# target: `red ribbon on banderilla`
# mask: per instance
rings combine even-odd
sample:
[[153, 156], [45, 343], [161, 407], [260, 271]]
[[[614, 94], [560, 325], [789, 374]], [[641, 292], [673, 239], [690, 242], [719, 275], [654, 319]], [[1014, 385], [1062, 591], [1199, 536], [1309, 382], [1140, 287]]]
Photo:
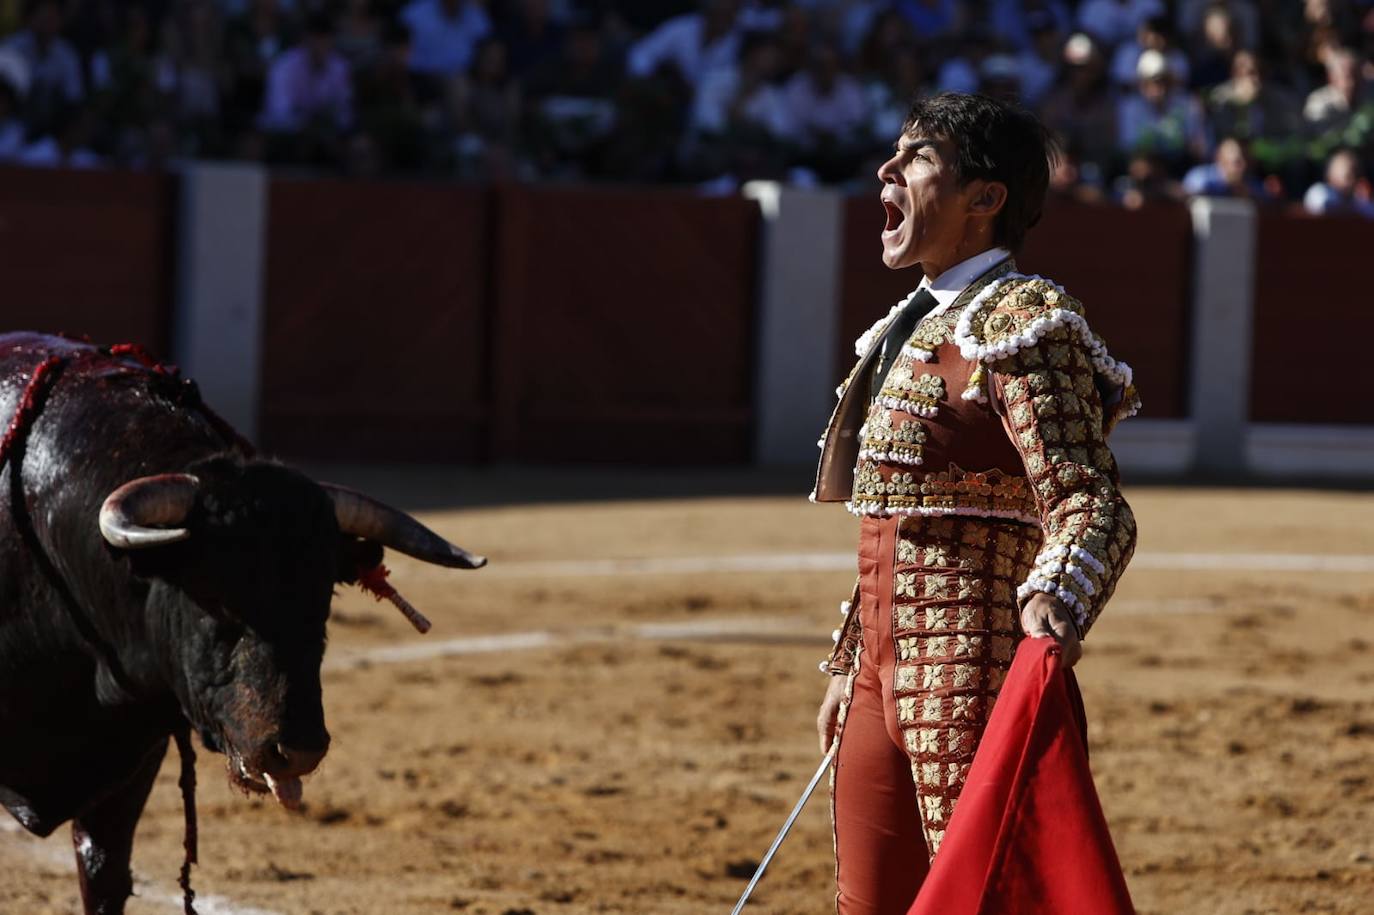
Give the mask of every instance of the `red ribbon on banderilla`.
[[359, 570], [357, 574], [357, 584], [365, 592], [371, 595], [378, 601], [387, 600], [397, 607], [420, 634], [427, 633], [432, 626], [431, 622], [391, 586], [387, 581], [390, 572], [383, 563], [379, 563], [375, 566]]

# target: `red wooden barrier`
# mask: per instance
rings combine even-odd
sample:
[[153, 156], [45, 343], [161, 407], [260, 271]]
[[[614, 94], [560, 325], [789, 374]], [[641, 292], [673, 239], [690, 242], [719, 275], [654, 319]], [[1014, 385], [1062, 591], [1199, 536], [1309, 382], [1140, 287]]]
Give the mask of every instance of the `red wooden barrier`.
[[[1091, 327], [1106, 339], [1114, 355], [1132, 365], [1145, 403], [1144, 417], [1173, 418], [1185, 416], [1192, 236], [1186, 207], [1159, 205], [1136, 211], [1053, 199], [1041, 224], [1031, 231], [1017, 261], [1020, 271], [1052, 278], [1085, 304]], [[853, 340], [920, 281], [916, 270], [891, 271], [882, 265], [879, 237], [885, 216], [875, 194], [850, 199], [846, 215], [840, 300], [841, 308], [840, 373], [854, 364]]]
[[[1275, 211], [1261, 211], [1258, 227], [1251, 381], [1251, 420], [1265, 422], [1374, 424], [1374, 400], [1368, 396], [1369, 341], [1374, 339], [1374, 309], [1359, 273], [1364, 261], [1374, 250], [1374, 222], [1351, 217], [1312, 217]], [[1318, 369], [1297, 374], [1293, 368], [1301, 351]]]
[[751, 452], [753, 330], [758, 221], [756, 204], [740, 199], [706, 199], [684, 191], [510, 187], [500, 191], [494, 396], [495, 454], [498, 458], [535, 461], [588, 460], [654, 463], [744, 462]]
[[0, 330], [36, 330], [87, 335], [98, 342], [141, 342], [159, 355], [168, 356], [175, 258], [173, 229], [176, 183], [171, 176], [128, 172], [0, 168], [0, 273], [5, 286], [0, 312]]
[[265, 448], [299, 456], [444, 462], [478, 459], [486, 453], [488, 350], [488, 192], [463, 186], [275, 178], [270, 185], [264, 313], [261, 436]]

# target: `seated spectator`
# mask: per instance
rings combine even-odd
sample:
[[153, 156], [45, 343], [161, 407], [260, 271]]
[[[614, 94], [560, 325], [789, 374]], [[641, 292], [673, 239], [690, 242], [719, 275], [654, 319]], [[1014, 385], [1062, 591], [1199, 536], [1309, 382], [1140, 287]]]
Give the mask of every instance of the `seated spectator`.
[[713, 68], [704, 75], [695, 95], [690, 126], [699, 135], [722, 135], [728, 132], [758, 132], [779, 142], [793, 134], [794, 124], [788, 100], [778, 82], [782, 54], [775, 38], [765, 31], [745, 35], [739, 63]]
[[1034, 36], [1037, 29], [1049, 28], [1059, 35], [1066, 35], [1072, 31], [1074, 23], [1069, 5], [1063, 0], [989, 0], [987, 17], [992, 35], [1000, 43], [1024, 53], [1034, 51], [1036, 42]]
[[653, 30], [668, 20], [686, 14], [699, 6], [699, 0], [595, 0], [577, 4], [582, 12], [589, 12], [605, 18], [607, 27], [610, 32], [607, 36], [609, 46], [614, 34], [643, 34]]
[[1140, 56], [1145, 50], [1154, 50], [1164, 55], [1171, 75], [1177, 85], [1187, 85], [1189, 80], [1189, 62], [1183, 51], [1175, 45], [1173, 28], [1168, 17], [1163, 15], [1146, 18], [1138, 28], [1134, 39], [1123, 42], [1118, 46], [1111, 64], [1112, 78], [1123, 87], [1131, 87], [1137, 79], [1137, 67]]
[[1201, 106], [1194, 98], [1175, 86], [1164, 55], [1154, 50], [1148, 50], [1139, 57], [1137, 90], [1120, 101], [1118, 116], [1118, 149], [1127, 154], [1146, 152], [1155, 154], [1165, 161], [1173, 172], [1177, 173], [1189, 162], [1205, 158], [1207, 150], [1206, 126]]
[[1358, 55], [1362, 61], [1361, 76], [1367, 82], [1374, 82], [1374, 5], [1371, 5], [1361, 18], [1357, 34], [1359, 39], [1355, 45]]
[[784, 12], [781, 25], [774, 33], [777, 38], [782, 57], [781, 68], [781, 76], [788, 77], [806, 67], [810, 59], [810, 49], [818, 33], [812, 14], [800, 6], [789, 6]]
[[1318, 215], [1331, 214], [1352, 214], [1374, 219], [1374, 204], [1371, 200], [1371, 187], [1364, 175], [1360, 160], [1352, 149], [1338, 149], [1331, 157], [1326, 167], [1325, 180], [1312, 185], [1304, 195], [1303, 206], [1307, 212]]
[[1258, 199], [1265, 199], [1269, 196], [1260, 180], [1253, 174], [1253, 165], [1247, 146], [1238, 138], [1226, 137], [1217, 146], [1213, 162], [1195, 166], [1186, 173], [1182, 183], [1183, 190], [1187, 195], [1217, 197], [1238, 197]]
[[554, 15], [551, 0], [517, 0], [507, 4], [496, 25], [497, 31], [506, 46], [509, 66], [513, 75], [522, 76], [545, 61], [556, 58], [561, 52], [564, 41], [564, 25]]
[[1341, 48], [1328, 51], [1325, 62], [1326, 84], [1308, 94], [1303, 110], [1303, 118], [1314, 131], [1322, 131], [1345, 122], [1359, 106], [1366, 94], [1359, 72], [1359, 61], [1349, 49]]
[[862, 88], [857, 79], [844, 71], [842, 62], [836, 49], [826, 43], [813, 46], [810, 66], [792, 77], [786, 85], [786, 97], [791, 121], [804, 143], [852, 145], [867, 116], [866, 101]]
[[776, 32], [782, 29], [788, 13], [808, 6], [825, 4], [826, 0], [821, 0], [821, 4], [815, 4], [790, 0], [745, 0], [740, 9], [736, 23], [741, 32]]
[[1352, 147], [1362, 155], [1374, 154], [1374, 94], [1361, 78], [1355, 56], [1345, 48], [1332, 48], [1327, 51], [1325, 58], [1328, 84], [1309, 95], [1303, 112], [1308, 134], [1305, 152], [1312, 166], [1319, 167], [1340, 147]]
[[954, 0], [895, 0], [893, 6], [910, 24], [918, 41], [922, 43], [936, 43], [954, 36], [961, 30], [963, 23], [961, 5]]
[[508, 177], [513, 171], [516, 142], [520, 125], [521, 98], [518, 84], [509, 71], [506, 48], [500, 39], [490, 38], [479, 45], [471, 74], [453, 82], [450, 103], [451, 119], [456, 134], [454, 148], [461, 175], [472, 177]]
[[1073, 146], [1063, 144], [1062, 140], [1056, 139], [1060, 145], [1059, 154], [1053, 159], [1049, 183], [1049, 192], [1057, 196], [1086, 203], [1100, 203], [1104, 198], [1100, 174], [1096, 174], [1094, 169], [1085, 170], [1078, 152]]
[[[392, 23], [383, 30], [381, 57], [371, 66], [363, 69], [354, 76], [354, 105], [360, 133], [367, 136], [368, 151], [383, 167], [405, 171], [416, 171], [426, 164], [428, 156], [423, 109], [409, 70], [410, 40], [409, 32], [403, 25]], [[350, 143], [350, 157], [364, 144]]]
[[711, 179], [709, 186], [724, 193], [749, 180], [783, 178], [792, 155], [795, 124], [786, 93], [778, 82], [783, 54], [773, 33], [755, 32], [746, 35], [738, 67], [710, 70], [703, 78], [693, 109], [691, 130], [684, 148], [684, 165], [688, 174]]
[[1086, 0], [1078, 8], [1078, 27], [1106, 47], [1110, 48], [1130, 39], [1145, 20], [1151, 17], [1162, 15], [1167, 11], [1162, 0]]
[[891, 56], [899, 50], [916, 44], [916, 38], [911, 27], [905, 18], [894, 9], [888, 9], [874, 16], [853, 58], [858, 71], [862, 76], [871, 76], [885, 72], [890, 64]]
[[1062, 65], [1063, 38], [1055, 17], [1047, 11], [1037, 11], [1026, 16], [1029, 39], [1029, 45], [1015, 58], [1020, 74], [1020, 92], [1023, 103], [1030, 108], [1037, 108], [1057, 82]]
[[27, 137], [27, 130], [20, 116], [22, 101], [28, 87], [28, 67], [18, 55], [10, 51], [0, 49], [0, 162], [12, 161], [21, 153]]
[[785, 88], [788, 110], [796, 131], [795, 142], [802, 148], [801, 163], [823, 181], [842, 181], [853, 175], [864, 154], [870, 149], [873, 139], [864, 131], [868, 118], [866, 97], [862, 86], [855, 77], [845, 72], [837, 50], [828, 44], [813, 45], [809, 66], [790, 77]]
[[217, 144], [219, 127], [222, 30], [218, 13], [211, 0], [190, 0], [178, 6], [164, 30], [163, 52], [157, 59], [157, 85], [181, 123], [193, 128], [200, 136], [204, 146]]
[[41, 0], [32, 5], [25, 27], [4, 42], [3, 48], [23, 59], [30, 75], [26, 101], [31, 117], [41, 124], [60, 109], [79, 103], [85, 96], [82, 62], [74, 47], [61, 36], [62, 16], [60, 5], [56, 0]]
[[737, 59], [741, 40], [741, 32], [737, 25], [740, 4], [738, 0], [702, 0], [701, 11], [676, 17], [665, 22], [631, 47], [627, 55], [626, 66], [630, 75], [637, 78], [648, 78], [665, 68], [671, 68], [684, 83], [695, 88], [703, 74], [712, 68], [729, 64]]
[[[892, 49], [887, 56], [887, 64], [882, 70], [868, 74], [865, 80], [866, 107], [870, 113], [867, 133], [879, 144], [900, 134], [913, 99], [930, 91], [923, 56], [914, 46], [907, 45]], [[890, 153], [890, 144], [880, 147], [885, 159]]]
[[1283, 5], [1290, 9], [1295, 6], [1301, 8], [1301, 17], [1295, 28], [1298, 49], [1306, 55], [1307, 61], [1313, 68], [1313, 75], [1316, 80], [1324, 79], [1327, 65], [1327, 52], [1332, 49], [1345, 47], [1354, 30], [1353, 18], [1350, 14], [1354, 3], [1336, 2], [1329, 0], [1304, 0], [1304, 2]]
[[342, 130], [350, 125], [353, 119], [351, 78], [347, 62], [335, 49], [333, 23], [327, 15], [316, 14], [309, 20], [304, 43], [280, 55], [269, 71], [266, 99], [260, 123], [268, 131], [292, 132], [308, 127]]
[[1208, 40], [1205, 34], [1208, 28], [1208, 20], [1221, 14], [1232, 31], [1236, 48], [1256, 49], [1260, 47], [1261, 35], [1261, 16], [1255, 0], [1181, 0], [1176, 5], [1177, 13], [1176, 20], [1179, 32], [1185, 37], [1185, 42], [1196, 48], [1202, 47]]
[[1191, 58], [1193, 65], [1191, 84], [1194, 88], [1205, 88], [1217, 85], [1230, 75], [1231, 62], [1236, 54], [1244, 49], [1237, 37], [1236, 25], [1231, 12], [1223, 5], [1214, 5], [1206, 9], [1199, 35], [1194, 37], [1191, 44]]
[[1103, 178], [1112, 171], [1116, 153], [1117, 127], [1117, 99], [1107, 74], [1106, 63], [1097, 44], [1086, 33], [1076, 33], [1066, 42], [1063, 54], [1064, 65], [1059, 82], [1042, 103], [1041, 116], [1046, 125], [1063, 138], [1065, 145], [1077, 151], [1084, 171]]
[[57, 111], [51, 120], [52, 129], [26, 145], [16, 158], [17, 163], [29, 167], [48, 168], [90, 169], [102, 167], [105, 160], [90, 147], [99, 125], [91, 107], [73, 106]]
[[997, 47], [982, 29], [976, 26], [968, 29], [955, 41], [947, 42], [939, 49], [922, 46], [927, 52], [936, 53], [943, 59], [936, 72], [935, 85], [939, 92], [976, 93], [982, 80], [982, 65], [985, 59], [997, 53]]
[[223, 101], [223, 112], [227, 127], [235, 132], [255, 130], [254, 125], [263, 107], [268, 70], [275, 58], [295, 41], [293, 30], [279, 8], [278, 0], [252, 0], [250, 7], [226, 24], [224, 52], [227, 69], [228, 88]]
[[1150, 203], [1182, 200], [1183, 194], [1180, 185], [1170, 176], [1168, 167], [1162, 157], [1154, 153], [1141, 152], [1134, 155], [1129, 161], [1126, 172], [1113, 183], [1113, 190], [1117, 201], [1128, 209], [1138, 209]]
[[120, 34], [108, 46], [97, 51], [91, 59], [91, 79], [93, 94], [97, 96], [100, 110], [111, 123], [137, 129], [153, 117], [155, 100], [155, 36], [147, 10], [142, 5], [132, 4], [123, 10]]
[[995, 54], [987, 57], [980, 64], [977, 91], [985, 95], [1010, 101], [1017, 101], [1022, 95], [1021, 82], [1022, 72], [1016, 59], [1007, 54]]
[[483, 6], [475, 0], [413, 0], [399, 15], [410, 32], [412, 45], [410, 63], [412, 71], [440, 81], [465, 73], [469, 69], [478, 43], [492, 32], [492, 24]]
[[1259, 156], [1269, 170], [1277, 170], [1288, 155], [1279, 147], [1287, 147], [1297, 135], [1301, 124], [1296, 100], [1282, 87], [1270, 84], [1264, 77], [1259, 60], [1251, 51], [1239, 51], [1233, 58], [1230, 79], [1215, 87], [1207, 96], [1208, 117], [1215, 135], [1233, 136], [1255, 142], [1262, 142], [1274, 149], [1273, 153]]
[[563, 49], [555, 59], [547, 61], [531, 73], [526, 83], [529, 144], [533, 153], [545, 171], [576, 176], [596, 173], [599, 169], [599, 156], [618, 124], [617, 96], [623, 74], [618, 64], [607, 51], [599, 22], [594, 17], [585, 16], [572, 23], [565, 34]]
[[335, 41], [335, 47], [353, 69], [370, 66], [381, 53], [384, 19], [380, 12], [378, 0], [348, 0], [338, 20]]

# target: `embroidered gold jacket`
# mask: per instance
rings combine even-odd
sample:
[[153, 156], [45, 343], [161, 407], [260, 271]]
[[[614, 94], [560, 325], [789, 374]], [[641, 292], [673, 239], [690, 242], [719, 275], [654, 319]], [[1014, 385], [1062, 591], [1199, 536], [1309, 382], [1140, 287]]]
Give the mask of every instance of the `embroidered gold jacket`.
[[[1019, 274], [1010, 258], [978, 278], [947, 308], [937, 308], [916, 325], [876, 395], [870, 390], [883, 332], [905, 303], [900, 303], [855, 343], [859, 360], [838, 391], [839, 399], [822, 441], [813, 501], [844, 501], [857, 516], [954, 515], [1018, 520], [1041, 527], [1044, 535], [1033, 569], [1016, 594], [1021, 605], [1036, 591], [1056, 595], [1075, 615], [1080, 631], [1086, 634], [1110, 595], [1135, 546], [1135, 520], [1118, 487], [1118, 467], [1104, 439], [1116, 423], [1140, 408], [1129, 366], [1110, 357], [1104, 343], [1088, 328], [1082, 304], [1047, 279]], [[825, 667], [835, 674], [849, 671], [858, 639], [858, 614], [852, 597], [834, 652]]]

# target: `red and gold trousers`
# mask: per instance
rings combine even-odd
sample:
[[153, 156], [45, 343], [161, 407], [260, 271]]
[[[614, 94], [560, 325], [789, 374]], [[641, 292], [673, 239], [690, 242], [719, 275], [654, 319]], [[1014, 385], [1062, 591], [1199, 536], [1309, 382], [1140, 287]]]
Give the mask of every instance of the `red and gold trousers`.
[[839, 713], [838, 748], [831, 783], [838, 891], [837, 908], [842, 915], [903, 915], [914, 899], [943, 836], [1021, 633], [1015, 589], [1028, 577], [1042, 537], [1038, 527], [990, 517], [864, 517], [859, 544], [859, 609], [863, 638]]

